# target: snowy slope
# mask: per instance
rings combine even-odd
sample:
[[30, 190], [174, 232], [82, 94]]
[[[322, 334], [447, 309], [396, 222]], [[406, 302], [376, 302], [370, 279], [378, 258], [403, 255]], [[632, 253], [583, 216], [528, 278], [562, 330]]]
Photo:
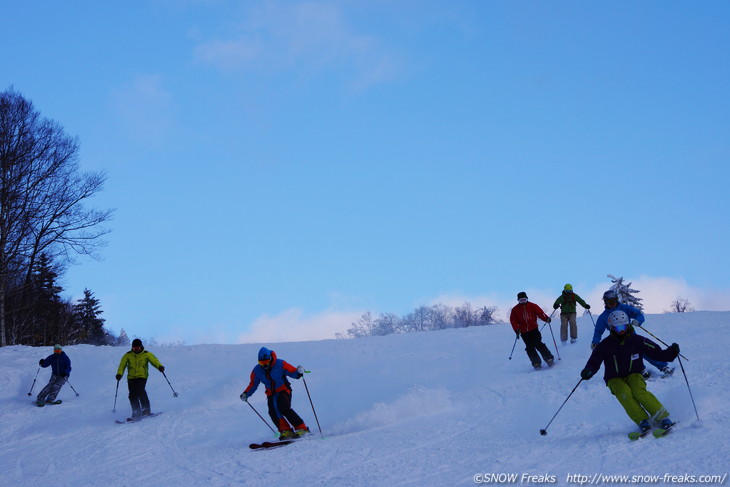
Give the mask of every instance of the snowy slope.
[[[294, 381], [294, 406], [316, 434], [279, 450], [249, 451], [247, 443], [273, 439], [271, 431], [238, 396], [246, 383], [260, 344], [165, 347], [152, 350], [167, 368], [166, 374], [179, 395], [176, 399], [162, 374], [152, 369], [148, 387], [153, 409], [165, 412], [142, 423], [118, 425], [113, 422], [130, 414], [124, 379], [118, 392], [117, 413], [113, 413], [116, 370], [123, 348], [76, 346], [65, 349], [74, 364], [70, 382], [80, 394], [78, 398], [67, 385], [60, 394], [63, 405], [35, 408], [27, 395], [38, 367], [36, 362], [50, 353], [50, 348], [8, 347], [0, 349], [0, 485], [106, 486], [343, 486], [434, 486], [473, 485], [478, 474], [543, 476], [558, 485], [569, 485], [579, 475], [726, 475], [730, 472], [728, 410], [730, 399], [730, 371], [724, 359], [730, 346], [730, 312], [698, 312], [647, 316], [646, 328], [667, 342], [677, 341], [688, 361], [683, 361], [701, 420], [697, 421], [681, 369], [672, 378], [651, 380], [648, 385], [681, 424], [669, 437], [630, 442], [625, 434], [635, 428], [599, 377], [581, 383], [543, 436], [539, 435], [579, 380], [579, 373], [588, 356], [592, 324], [589, 317], [579, 317], [580, 342], [559, 348], [561, 359], [552, 370], [533, 371], [519, 341], [512, 360], [507, 360], [515, 337], [508, 325], [360, 339], [271, 344], [279, 357], [313, 371], [305, 377], [326, 439], [321, 439], [302, 381]], [[266, 418], [264, 395], [260, 389], [251, 401]], [[33, 395], [46, 383], [51, 369], [42, 369]], [[548, 326], [543, 338], [554, 349]], [[536, 485], [519, 476], [515, 484]]]

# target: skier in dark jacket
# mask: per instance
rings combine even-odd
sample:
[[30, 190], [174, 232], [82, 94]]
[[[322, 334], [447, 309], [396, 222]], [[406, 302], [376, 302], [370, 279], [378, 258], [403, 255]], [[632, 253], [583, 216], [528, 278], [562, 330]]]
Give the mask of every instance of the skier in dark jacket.
[[262, 382], [265, 387], [265, 393], [268, 399], [268, 413], [280, 432], [280, 439], [305, 436], [310, 431], [299, 415], [291, 408], [292, 390], [287, 377], [299, 379], [303, 376], [305, 369], [301, 366], [295, 367], [283, 360], [278, 359], [275, 352], [263, 346], [258, 353], [258, 363], [251, 372], [249, 384], [240, 396], [241, 400], [247, 402]]
[[38, 394], [36, 402], [37, 406], [41, 407], [48, 403], [54, 403], [59, 392], [68, 379], [71, 371], [71, 363], [70, 359], [63, 351], [61, 345], [57, 344], [54, 347], [54, 353], [39, 361], [39, 365], [44, 368], [51, 366], [52, 372], [51, 377], [47, 385]]
[[[597, 317], [591, 348], [595, 348], [600, 341], [603, 334], [608, 326], [608, 317], [610, 313], [616, 310], [620, 310], [625, 312], [631, 321], [632, 326], [639, 326], [645, 322], [645, 315], [638, 309], [630, 305], [619, 302], [617, 293], [612, 289], [605, 292], [603, 296], [605, 310]], [[645, 357], [645, 360], [661, 371], [666, 376], [672, 375], [674, 368], [669, 366], [666, 361], [655, 360], [649, 357]], [[643, 373], [644, 377], [648, 378], [652, 373], [646, 368]]]
[[650, 429], [650, 418], [660, 424], [662, 428], [667, 428], [673, 424], [669, 417], [669, 413], [655, 396], [647, 390], [645, 381], [641, 373], [644, 369], [643, 359], [645, 355], [656, 360], [672, 361], [679, 355], [679, 346], [675, 343], [664, 350], [647, 338], [635, 334], [628, 315], [623, 310], [616, 310], [610, 313], [607, 320], [610, 334], [595, 347], [580, 375], [583, 380], [589, 380], [600, 368], [602, 362], [604, 366], [604, 380], [611, 391], [623, 407], [630, 418], [639, 425], [642, 432]]
[[542, 340], [542, 337], [538, 327], [537, 318], [549, 323], [551, 320], [538, 305], [529, 301], [526, 293], [524, 291], [517, 294], [518, 304], [510, 311], [510, 322], [518, 339], [521, 335], [526, 348], [524, 348], [532, 364], [535, 369], [540, 369], [542, 365], [540, 354], [549, 366], [552, 366], [554, 362], [554, 357]]

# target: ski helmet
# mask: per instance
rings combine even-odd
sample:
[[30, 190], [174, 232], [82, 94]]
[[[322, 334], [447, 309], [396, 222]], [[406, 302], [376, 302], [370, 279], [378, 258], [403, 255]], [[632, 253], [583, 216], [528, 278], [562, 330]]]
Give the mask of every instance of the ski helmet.
[[617, 310], [610, 313], [607, 320], [609, 327], [615, 332], [620, 334], [626, 332], [630, 320], [628, 316], [623, 310]]
[[270, 350], [265, 347], [261, 347], [258, 353], [258, 363], [265, 369], [271, 366], [272, 359], [272, 354], [271, 350]]
[[564, 289], [564, 291], [568, 291], [572, 292], [573, 290], [573, 289], [572, 285], [568, 283], [569, 284], [565, 284]]
[[611, 289], [603, 293], [603, 300], [612, 299], [617, 299], [618, 297], [615, 291], [616, 290]]
[[607, 308], [613, 308], [619, 304], [618, 296], [615, 290], [610, 290], [606, 291], [603, 295], [603, 301]]

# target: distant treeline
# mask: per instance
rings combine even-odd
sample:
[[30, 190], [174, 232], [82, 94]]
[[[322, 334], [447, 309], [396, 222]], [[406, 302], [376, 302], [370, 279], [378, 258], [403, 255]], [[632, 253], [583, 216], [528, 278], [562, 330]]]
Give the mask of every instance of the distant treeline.
[[422, 331], [490, 325], [497, 323], [494, 317], [497, 307], [488, 307], [474, 308], [468, 302], [454, 308], [441, 304], [429, 306], [421, 306], [405, 316], [400, 317], [393, 313], [382, 313], [374, 320], [369, 311], [363, 314], [359, 320], [351, 325], [345, 334], [340, 333], [336, 334], [337, 338], [357, 338], [369, 336], [383, 336], [393, 334], [417, 332]]

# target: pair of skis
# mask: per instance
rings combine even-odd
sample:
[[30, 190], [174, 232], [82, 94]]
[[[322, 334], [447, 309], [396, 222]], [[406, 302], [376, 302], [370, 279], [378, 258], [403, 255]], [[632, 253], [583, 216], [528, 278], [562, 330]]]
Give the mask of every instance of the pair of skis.
[[660, 438], [668, 434], [673, 428], [676, 424], [676, 422], [666, 428], [662, 428], [648, 429], [645, 431], [639, 431], [629, 432], [628, 436], [630, 440], [635, 441], [646, 436], [651, 432], [655, 438]]
[[280, 440], [282, 441], [270, 442], [264, 442], [259, 444], [255, 443], [249, 444], [249, 448], [254, 450], [265, 449], [272, 449], [281, 447], [289, 444], [294, 442], [296, 440]]
[[55, 401], [40, 403], [36, 401], [36, 402], [33, 403], [38, 407], [43, 407], [47, 405], [57, 405], [62, 403], [62, 400], [55, 400]]
[[287, 439], [273, 442], [253, 443], [249, 444], [249, 448], [253, 450], [270, 449], [278, 448], [292, 443], [296, 441], [311, 435], [308, 433], [303, 436], [295, 438]]
[[126, 421], [116, 420], [115, 421], [116, 424], [121, 424], [136, 423], [148, 418], [154, 417], [158, 415], [162, 414], [162, 412], [155, 412], [157, 413], [152, 413], [148, 415], [143, 416], [136, 418], [130, 417], [126, 418]]

